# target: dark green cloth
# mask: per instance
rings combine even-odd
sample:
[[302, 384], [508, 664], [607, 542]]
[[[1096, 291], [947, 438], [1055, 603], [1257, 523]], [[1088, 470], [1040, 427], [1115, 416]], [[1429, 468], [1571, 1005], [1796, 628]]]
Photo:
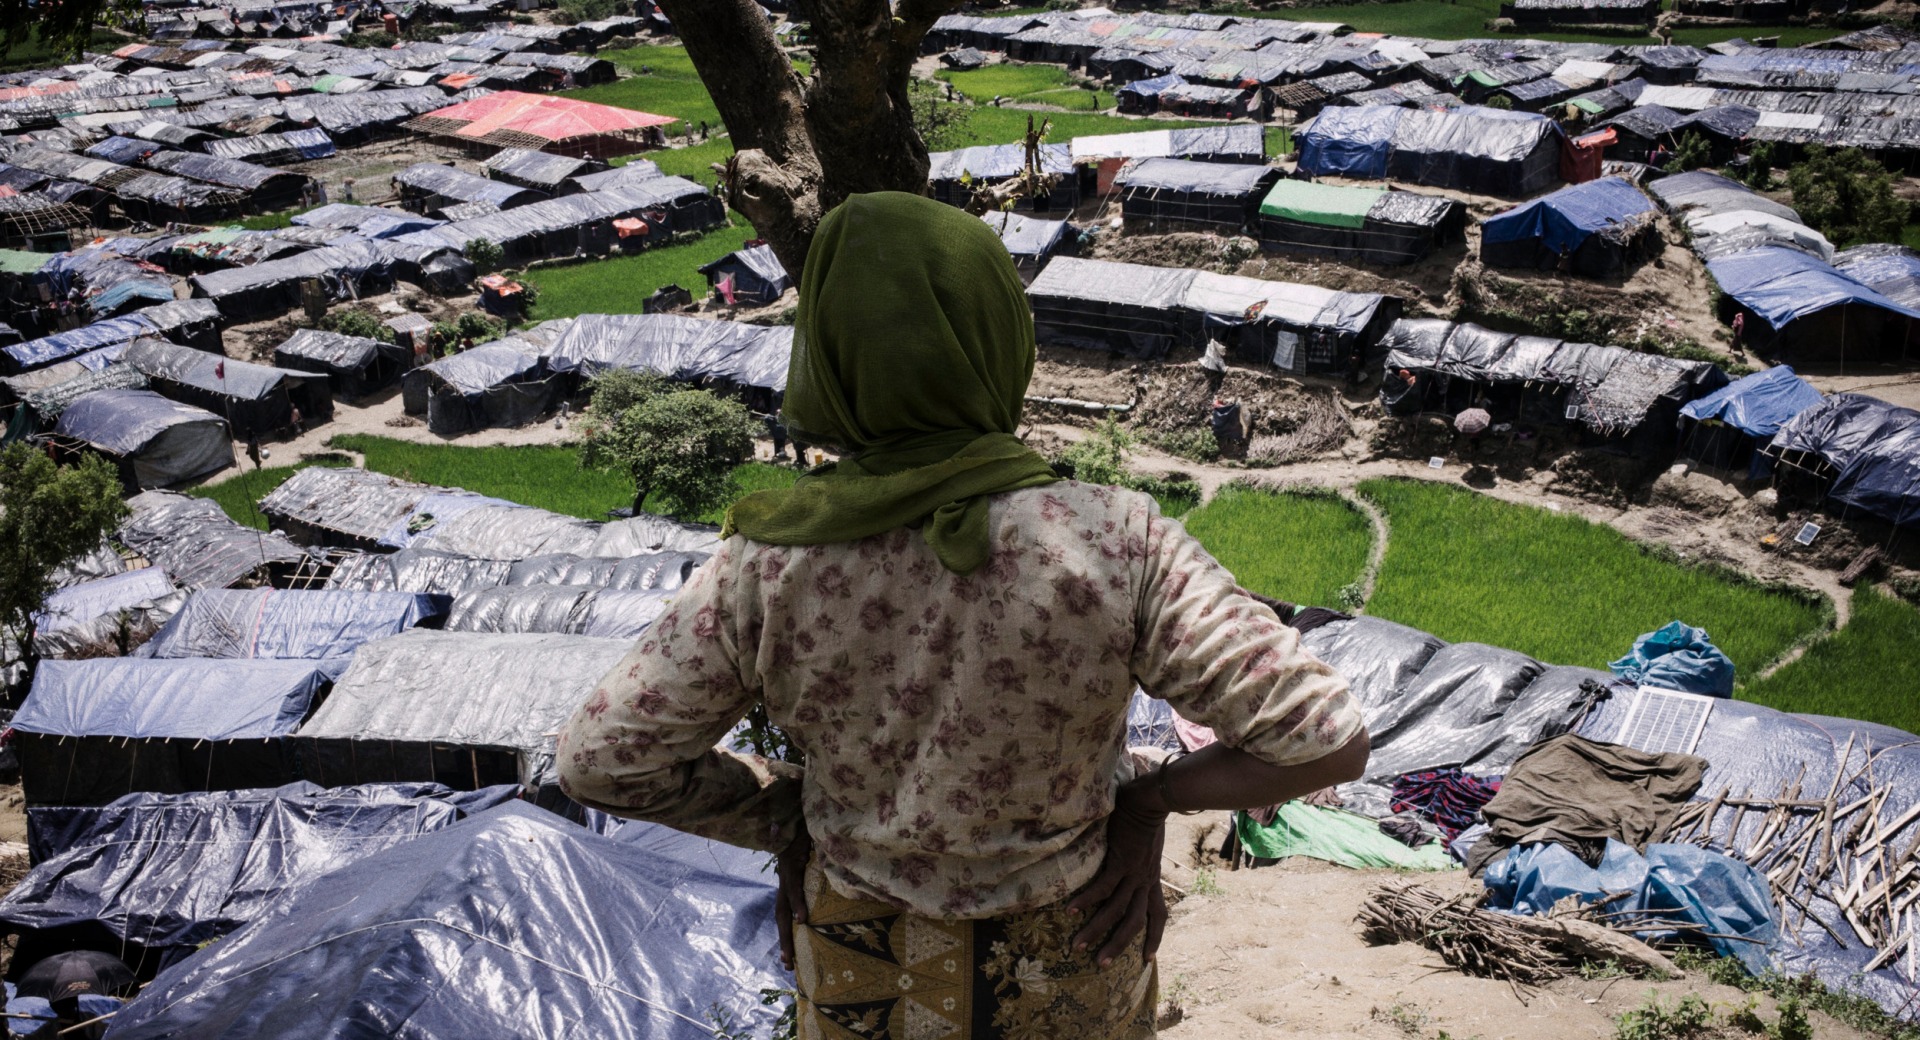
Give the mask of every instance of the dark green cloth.
[[800, 441], [832, 446], [848, 457], [806, 474], [792, 488], [751, 493], [729, 510], [727, 529], [768, 544], [809, 545], [852, 541], [916, 524], [945, 567], [961, 575], [973, 572], [991, 555], [987, 496], [1057, 481], [1049, 465], [1015, 436], [1036, 357], [1033, 323], [1022, 283], [999, 237], [977, 218], [920, 196], [891, 192], [853, 196], [821, 221], [803, 275], [783, 417]]

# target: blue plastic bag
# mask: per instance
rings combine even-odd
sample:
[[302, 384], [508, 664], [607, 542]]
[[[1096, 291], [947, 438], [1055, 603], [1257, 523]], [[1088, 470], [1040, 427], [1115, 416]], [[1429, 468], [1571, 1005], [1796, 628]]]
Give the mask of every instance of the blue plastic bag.
[[[1710, 850], [1684, 844], [1652, 844], [1644, 857], [1624, 843], [1609, 840], [1598, 868], [1589, 867], [1565, 847], [1555, 844], [1532, 844], [1512, 851], [1488, 867], [1484, 876], [1491, 909], [1531, 915], [1542, 914], [1566, 896], [1576, 896], [1583, 905], [1624, 890], [1633, 894], [1609, 904], [1608, 912], [1654, 911], [1633, 916], [1698, 924], [1709, 934], [1739, 937], [1708, 939], [1715, 951], [1739, 959], [1752, 974], [1759, 975], [1770, 966], [1770, 951], [1779, 937], [1767, 881], [1749, 865]], [[1651, 930], [1643, 938], [1671, 935], [1671, 931]]]
[[1674, 621], [1656, 631], [1638, 636], [1630, 653], [1608, 666], [1616, 676], [1637, 684], [1698, 694], [1731, 697], [1736, 669], [1730, 659], [1711, 642], [1705, 630]]

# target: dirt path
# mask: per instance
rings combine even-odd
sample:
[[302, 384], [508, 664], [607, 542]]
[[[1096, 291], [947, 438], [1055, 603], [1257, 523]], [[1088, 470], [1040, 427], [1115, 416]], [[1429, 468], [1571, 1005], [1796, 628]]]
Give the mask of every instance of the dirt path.
[[[1182, 1019], [1159, 1034], [1167, 1040], [1357, 1037], [1372, 1040], [1435, 1040], [1439, 1038], [1606, 1040], [1615, 1036], [1614, 1017], [1643, 1003], [1651, 991], [1670, 1004], [1694, 992], [1720, 1009], [1740, 1006], [1747, 995], [1696, 976], [1666, 981], [1564, 979], [1539, 989], [1516, 991], [1503, 982], [1467, 977], [1445, 966], [1438, 956], [1412, 944], [1368, 948], [1360, 939], [1352, 918], [1379, 884], [1416, 880], [1445, 892], [1476, 892], [1482, 887], [1460, 871], [1415, 876], [1386, 870], [1352, 870], [1302, 858], [1271, 867], [1233, 871], [1216, 868], [1197, 886], [1195, 869], [1169, 867], [1170, 880], [1186, 889], [1215, 893], [1188, 896], [1174, 906], [1159, 959], [1161, 998], [1182, 1007]], [[1818, 1015], [1814, 1033], [1824, 1040], [1855, 1040], [1866, 1035]], [[1209, 843], [1217, 848], [1225, 814], [1180, 822], [1197, 830], [1213, 826]], [[1771, 1002], [1761, 997], [1760, 1012], [1769, 1023], [1776, 1017]]]

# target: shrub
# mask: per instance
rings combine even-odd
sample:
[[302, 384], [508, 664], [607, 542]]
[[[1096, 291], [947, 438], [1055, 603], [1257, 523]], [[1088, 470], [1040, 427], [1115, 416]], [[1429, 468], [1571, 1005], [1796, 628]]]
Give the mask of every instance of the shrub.
[[1711, 157], [1710, 145], [1700, 133], [1690, 131], [1684, 134], [1678, 142], [1672, 158], [1663, 168], [1667, 173], [1675, 173], [1691, 171], [1707, 165]]
[[1712, 1011], [1707, 1002], [1696, 994], [1684, 994], [1676, 1004], [1667, 1005], [1650, 992], [1642, 1006], [1616, 1017], [1615, 1040], [1689, 1040], [1710, 1035], [1716, 1025]]
[[462, 252], [480, 274], [490, 274], [499, 268], [504, 260], [504, 251], [498, 244], [486, 239], [474, 239], [468, 241], [463, 248]]
[[740, 402], [722, 399], [705, 390], [679, 389], [655, 394], [625, 410], [610, 422], [597, 410], [583, 423], [582, 465], [627, 473], [634, 481], [636, 510], [649, 494], [659, 493], [673, 516], [695, 517], [730, 500], [737, 487], [733, 469], [751, 457], [754, 436], [762, 426]]
[[1129, 452], [1136, 442], [1134, 436], [1109, 417], [1102, 421], [1089, 436], [1065, 449], [1057, 459], [1068, 468], [1073, 479], [1088, 483], [1121, 486], [1131, 474], [1128, 465]]
[[1197, 427], [1161, 433], [1152, 439], [1154, 446], [1176, 456], [1198, 462], [1209, 462], [1219, 458], [1220, 448], [1217, 439], [1209, 428]]
[[393, 34], [380, 29], [370, 31], [347, 34], [342, 40], [344, 46], [360, 49], [387, 49], [393, 47], [400, 40]]
[[505, 329], [501, 323], [483, 314], [476, 312], [466, 312], [459, 317], [456, 327], [458, 336], [462, 338], [471, 337], [476, 344], [498, 339]]
[[1894, 193], [1894, 175], [1860, 149], [1850, 148], [1837, 151], [1810, 145], [1806, 159], [1787, 170], [1787, 180], [1792, 190], [1794, 206], [1805, 222], [1840, 247], [1872, 242], [1899, 242], [1911, 206]]
[[395, 332], [374, 316], [364, 311], [347, 309], [332, 312], [323, 317], [318, 324], [319, 328], [345, 335], [378, 340], [389, 343], [396, 342]]

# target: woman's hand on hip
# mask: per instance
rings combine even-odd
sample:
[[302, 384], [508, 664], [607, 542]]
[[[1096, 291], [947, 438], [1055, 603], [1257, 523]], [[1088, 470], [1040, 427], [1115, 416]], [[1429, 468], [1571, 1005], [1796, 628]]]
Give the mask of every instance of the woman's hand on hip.
[[814, 846], [803, 823], [797, 835], [777, 857], [778, 892], [776, 899], [776, 915], [783, 966], [789, 971], [794, 971], [796, 960], [794, 930], [796, 925], [805, 925], [808, 920], [808, 907], [804, 888], [805, 876]]
[[1131, 804], [1124, 788], [1115, 810], [1107, 819], [1107, 853], [1101, 869], [1090, 884], [1069, 903], [1070, 908], [1090, 916], [1071, 941], [1076, 949], [1084, 951], [1098, 946], [1093, 958], [1104, 967], [1145, 931], [1144, 954], [1149, 960], [1155, 955], [1163, 932], [1167, 911], [1160, 877], [1166, 815]]

